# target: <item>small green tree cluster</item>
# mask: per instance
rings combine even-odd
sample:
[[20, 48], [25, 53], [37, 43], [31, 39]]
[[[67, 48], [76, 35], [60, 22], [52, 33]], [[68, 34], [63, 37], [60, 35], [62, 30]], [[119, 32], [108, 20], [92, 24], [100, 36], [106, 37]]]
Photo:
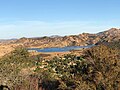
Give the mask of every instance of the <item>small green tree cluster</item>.
[[[46, 61], [47, 65], [38, 70], [38, 73], [40, 77], [41, 77], [44, 82], [45, 80], [47, 84], [49, 87], [49, 84], [53, 86], [59, 86], [53, 89], [51, 88], [47, 88], [47, 90], [57, 90], [55, 89], [62, 90], [119, 90], [120, 86], [120, 61], [119, 54], [117, 50], [103, 45], [100, 45], [86, 50], [85, 49], [85, 54], [82, 56], [80, 56], [79, 60], [73, 55], [66, 55], [62, 58], [58, 57], [56, 57], [52, 60], [48, 61]], [[58, 85], [54, 85], [53, 83], [48, 83], [53, 81], [57, 81], [60, 83], [55, 83]]]

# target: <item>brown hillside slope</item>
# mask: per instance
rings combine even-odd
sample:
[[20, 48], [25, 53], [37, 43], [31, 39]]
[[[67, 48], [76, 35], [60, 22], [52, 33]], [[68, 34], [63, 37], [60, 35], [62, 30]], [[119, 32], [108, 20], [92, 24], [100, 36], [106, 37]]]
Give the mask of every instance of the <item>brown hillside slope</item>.
[[98, 43], [99, 42], [110, 42], [115, 41], [120, 39], [120, 29], [112, 28], [106, 31], [95, 34], [84, 33], [77, 35], [73, 35], [61, 37], [48, 37], [32, 38], [22, 38], [18, 40], [15, 42], [13, 43], [21, 44], [27, 47], [43, 48], [48, 47], [57, 47], [72, 46], [85, 46]]

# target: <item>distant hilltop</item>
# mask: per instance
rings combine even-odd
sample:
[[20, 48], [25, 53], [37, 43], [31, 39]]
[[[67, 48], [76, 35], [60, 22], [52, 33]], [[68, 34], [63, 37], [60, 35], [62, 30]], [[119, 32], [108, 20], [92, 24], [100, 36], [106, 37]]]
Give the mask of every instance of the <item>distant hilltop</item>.
[[109, 30], [97, 33], [96, 34], [84, 33], [77, 35], [61, 36], [53, 35], [55, 36], [47, 37], [48, 36], [33, 38], [26, 38], [24, 37], [17, 40], [13, 40], [15, 41], [11, 43], [14, 44], [18, 44], [22, 45], [26, 47], [42, 48], [51, 47], [58, 47], [73, 46], [85, 46], [99, 43], [106, 42], [110, 42], [120, 40], [120, 29], [114, 28], [113, 28], [109, 29]]
[[16, 41], [18, 39], [0, 39], [0, 43], [3, 44], [3, 43], [7, 44], [8, 42], [8, 44]]

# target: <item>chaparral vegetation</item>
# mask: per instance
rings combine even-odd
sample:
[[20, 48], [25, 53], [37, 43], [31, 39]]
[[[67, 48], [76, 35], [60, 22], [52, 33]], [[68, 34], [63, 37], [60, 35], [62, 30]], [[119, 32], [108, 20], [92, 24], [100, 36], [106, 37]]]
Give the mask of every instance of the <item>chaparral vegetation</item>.
[[[82, 55], [78, 56], [70, 54], [65, 55], [62, 57], [55, 57], [51, 60], [46, 60], [42, 59], [40, 55], [35, 56], [31, 57], [26, 49], [22, 47], [20, 47], [16, 49], [8, 55], [5, 56], [0, 59], [0, 84], [2, 85], [6, 85], [12, 90], [31, 90], [30, 84], [38, 88], [42, 88], [46, 90], [119, 90], [120, 88], [120, 51], [118, 43], [116, 42], [109, 45], [110, 46], [104, 45], [100, 45], [87, 49], [85, 49]], [[32, 82], [34, 84], [31, 84], [31, 80]], [[33, 90], [38, 90], [34, 88]], [[116, 44], [115, 45], [115, 46], [112, 45]], [[22, 88], [24, 89], [19, 89]]]

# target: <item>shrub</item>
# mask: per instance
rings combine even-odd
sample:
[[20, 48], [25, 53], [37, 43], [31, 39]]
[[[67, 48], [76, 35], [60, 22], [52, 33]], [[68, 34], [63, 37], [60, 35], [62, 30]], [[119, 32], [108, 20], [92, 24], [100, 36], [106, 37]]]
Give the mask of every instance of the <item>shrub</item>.
[[12, 52], [8, 55], [7, 55], [2, 58], [1, 57], [0, 64], [0, 84], [7, 85], [11, 87], [17, 84], [22, 83], [25, 79], [25, 77], [21, 74], [20, 74], [23, 69], [27, 69], [26, 70], [30, 67], [34, 65], [34, 64], [33, 60], [29, 57], [29, 53], [26, 51], [28, 50], [22, 47], [18, 47], [20, 48], [17, 48]]

